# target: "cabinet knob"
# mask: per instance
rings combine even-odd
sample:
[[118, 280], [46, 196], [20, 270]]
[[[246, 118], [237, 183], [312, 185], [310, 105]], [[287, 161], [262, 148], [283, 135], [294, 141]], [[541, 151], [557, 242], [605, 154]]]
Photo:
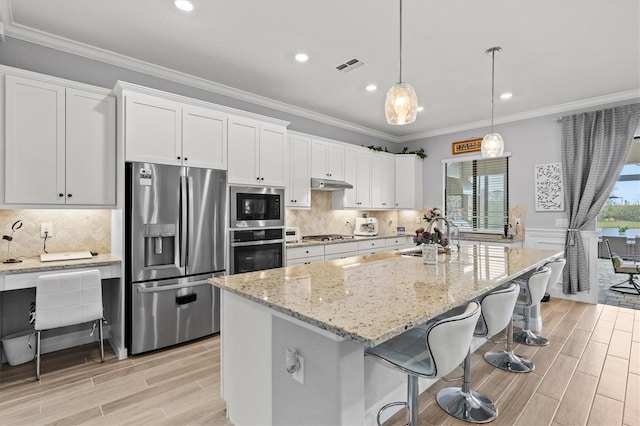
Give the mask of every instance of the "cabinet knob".
[[258, 180], [260, 180], [260, 177], [255, 178]]
[[188, 161], [188, 158], [186, 157], [183, 159], [186, 161]]
[[297, 203], [297, 200], [294, 200], [295, 203]]
[[179, 160], [182, 158], [179, 156], [177, 156], [177, 159]]
[[59, 193], [58, 196], [60, 197], [64, 197], [64, 194], [63, 193]]
[[70, 192], [67, 196], [69, 197], [67, 198], [71, 198], [72, 196], [72, 195]]
[[261, 180], [264, 180], [264, 177], [262, 177]]

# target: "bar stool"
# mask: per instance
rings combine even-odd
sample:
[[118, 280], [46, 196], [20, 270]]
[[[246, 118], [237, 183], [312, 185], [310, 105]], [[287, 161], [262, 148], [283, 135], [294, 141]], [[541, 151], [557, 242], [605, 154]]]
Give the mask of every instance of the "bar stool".
[[103, 319], [102, 290], [100, 272], [95, 268], [94, 270], [45, 275], [39, 276], [36, 282], [35, 330], [36, 334], [36, 380], [40, 380], [41, 340], [41, 331], [72, 325], [93, 322], [92, 334], [98, 325], [101, 360], [104, 363], [104, 350], [102, 325]]
[[[470, 350], [463, 361], [463, 382], [462, 387], [450, 387], [442, 389], [437, 393], [436, 399], [441, 408], [452, 416], [464, 421], [472, 423], [486, 423], [496, 419], [498, 412], [492, 400], [483, 395], [470, 389], [471, 376], [470, 355]], [[518, 284], [510, 283], [506, 288], [494, 291], [483, 298], [481, 302], [481, 317], [477, 323], [474, 335], [480, 337], [490, 337], [505, 329], [511, 320], [513, 311], [520, 289]]]
[[528, 280], [525, 286], [527, 291], [523, 292], [516, 303], [524, 309], [523, 327], [521, 331], [515, 332], [513, 336], [513, 341], [531, 346], [545, 346], [549, 344], [549, 340], [543, 337], [537, 336], [530, 330], [530, 316], [531, 308], [539, 304], [543, 297], [548, 286], [556, 284], [560, 278], [564, 267], [566, 263], [566, 259], [558, 259], [548, 263], [543, 266], [550, 270], [549, 276], [546, 283], [542, 277], [531, 280], [535, 274]]
[[445, 317], [439, 317], [430, 322], [413, 328], [396, 337], [365, 351], [365, 356], [373, 356], [387, 366], [400, 371], [408, 375], [407, 391], [407, 401], [390, 403], [384, 406], [378, 411], [377, 422], [380, 426], [380, 417], [383, 411], [391, 407], [401, 405], [408, 407], [410, 418], [409, 426], [414, 426], [418, 424], [418, 398], [419, 394], [418, 385], [418, 377], [437, 378], [447, 375], [459, 365], [468, 353], [471, 343], [474, 329], [480, 315], [480, 305], [476, 302], [471, 302], [465, 307], [456, 308], [452, 313]]
[[[534, 363], [529, 360], [523, 358], [513, 352], [513, 319], [509, 320], [506, 332], [505, 349], [500, 352], [489, 352], [484, 355], [485, 360], [496, 367], [506, 371], [517, 373], [527, 373], [535, 370]], [[542, 282], [545, 286], [550, 274], [550, 268], [544, 267], [539, 270], [534, 272], [529, 278], [528, 282], [533, 283]]]

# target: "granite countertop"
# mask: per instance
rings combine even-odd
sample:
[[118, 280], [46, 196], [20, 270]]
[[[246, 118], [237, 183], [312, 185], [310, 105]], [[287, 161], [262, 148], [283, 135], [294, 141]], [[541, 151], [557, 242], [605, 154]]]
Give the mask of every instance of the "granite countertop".
[[[209, 279], [211, 284], [273, 309], [279, 312], [335, 334], [373, 347], [413, 327], [481, 295], [561, 254], [557, 251], [474, 245], [462, 247], [459, 252], [449, 255], [441, 254], [436, 265], [424, 265], [421, 257], [403, 256], [390, 252], [348, 258], [339, 260], [253, 272]], [[404, 249], [401, 253], [415, 249]]]
[[401, 237], [413, 237], [413, 235], [399, 235], [395, 234], [379, 234], [375, 236], [355, 236], [351, 237], [341, 240], [323, 241], [311, 240], [304, 240], [297, 242], [286, 242], [286, 248], [304, 247], [320, 245], [337, 244], [358, 241], [381, 239]]
[[59, 270], [73, 268], [80, 268], [111, 265], [120, 263], [121, 259], [109, 254], [99, 254], [89, 259], [83, 259], [45, 262], [41, 262], [39, 257], [22, 258], [23, 261], [19, 263], [0, 263], [0, 274], [6, 274], [36, 272]]

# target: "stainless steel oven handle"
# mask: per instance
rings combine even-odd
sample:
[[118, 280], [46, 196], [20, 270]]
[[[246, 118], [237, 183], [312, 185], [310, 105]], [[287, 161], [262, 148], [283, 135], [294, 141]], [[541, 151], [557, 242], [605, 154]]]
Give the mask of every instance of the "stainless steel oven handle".
[[269, 244], [275, 244], [284, 243], [284, 239], [279, 239], [277, 240], [263, 240], [255, 241], [241, 242], [237, 242], [231, 243], [231, 247], [255, 246], [257, 246]]
[[173, 290], [193, 287], [206, 284], [210, 284], [206, 280], [204, 281], [198, 281], [187, 283], [169, 285], [153, 287], [147, 287], [143, 284], [136, 284], [136, 293], [149, 293], [167, 291]]

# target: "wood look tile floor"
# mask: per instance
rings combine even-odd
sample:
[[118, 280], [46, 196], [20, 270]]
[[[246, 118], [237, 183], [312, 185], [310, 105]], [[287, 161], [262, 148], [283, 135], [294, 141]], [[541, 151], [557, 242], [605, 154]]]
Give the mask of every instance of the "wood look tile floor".
[[[44, 355], [42, 362], [42, 381], [35, 383], [33, 362], [12, 368], [4, 364], [0, 372], [0, 425], [130, 425], [183, 425], [190, 424], [229, 425], [220, 395], [220, 338], [216, 336], [167, 350], [119, 361], [108, 350], [105, 364], [100, 364], [97, 345], [89, 345]], [[540, 348], [517, 346], [515, 352], [533, 359], [536, 371], [526, 374], [507, 373], [494, 368], [483, 360], [482, 353], [503, 347], [489, 342], [472, 356], [472, 388], [488, 396], [496, 402], [500, 416], [492, 423], [511, 425], [640, 425], [640, 311], [607, 305], [589, 305], [558, 299], [542, 304], [544, 334], [552, 340], [549, 346]], [[426, 425], [466, 424], [447, 415], [435, 403], [434, 395], [440, 388], [460, 384], [439, 382], [420, 396], [420, 423]], [[404, 424], [404, 413], [399, 413], [386, 423], [391, 425]]]

